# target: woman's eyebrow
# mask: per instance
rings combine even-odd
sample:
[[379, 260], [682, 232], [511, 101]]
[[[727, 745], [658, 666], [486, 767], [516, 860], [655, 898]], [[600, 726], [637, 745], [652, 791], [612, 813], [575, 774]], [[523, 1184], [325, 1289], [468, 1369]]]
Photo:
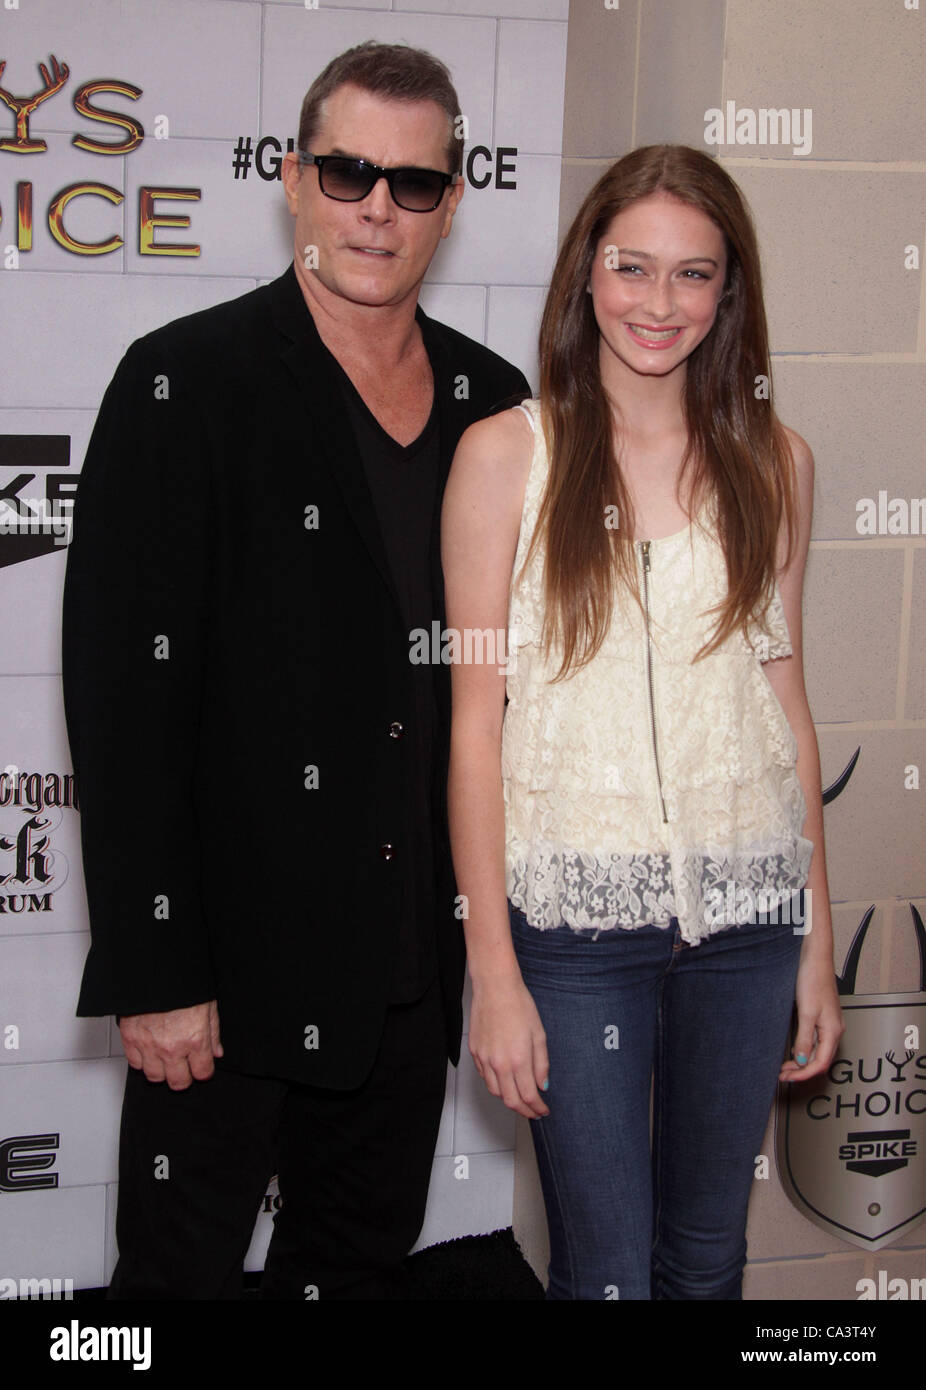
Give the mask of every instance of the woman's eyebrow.
[[[653, 254], [640, 250], [635, 250], [631, 248], [617, 247], [618, 254], [627, 255], [649, 260], [654, 260]], [[678, 264], [690, 264], [696, 262], [709, 264], [718, 267], [718, 262], [712, 257], [703, 257], [697, 256], [682, 260]]]

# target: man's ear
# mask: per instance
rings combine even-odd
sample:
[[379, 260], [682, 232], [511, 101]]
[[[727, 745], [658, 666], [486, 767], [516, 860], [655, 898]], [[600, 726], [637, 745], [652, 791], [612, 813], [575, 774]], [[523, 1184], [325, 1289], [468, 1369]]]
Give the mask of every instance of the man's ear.
[[281, 177], [290, 214], [295, 215], [298, 211], [299, 192], [303, 169], [298, 156], [294, 151], [288, 151], [283, 158], [281, 168]]
[[454, 214], [461, 199], [465, 188], [465, 178], [461, 175], [456, 183], [449, 188], [447, 207], [441, 231], [441, 237], [446, 238], [449, 234]]

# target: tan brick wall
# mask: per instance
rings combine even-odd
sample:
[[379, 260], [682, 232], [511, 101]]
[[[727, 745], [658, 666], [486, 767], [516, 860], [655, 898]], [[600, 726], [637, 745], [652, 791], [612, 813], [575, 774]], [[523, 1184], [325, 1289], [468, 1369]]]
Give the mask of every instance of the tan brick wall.
[[[859, 536], [856, 525], [859, 498], [926, 496], [926, 294], [923, 269], [905, 267], [905, 248], [915, 246], [922, 264], [926, 218], [926, 114], [921, 77], [926, 69], [926, 4], [908, 9], [903, 0], [623, 0], [613, 9], [600, 0], [572, 0], [569, 19], [560, 224], [563, 236], [588, 188], [612, 161], [635, 146], [665, 140], [713, 150], [743, 189], [754, 211], [761, 242], [778, 414], [810, 442], [817, 464], [813, 536], [805, 589], [805, 660], [809, 699], [817, 725], [825, 787], [836, 779], [858, 747], [862, 755], [847, 788], [826, 810], [826, 833], [838, 966], [867, 907], [877, 907], [856, 984], [859, 993], [916, 989], [919, 977], [908, 902], [926, 913], [926, 790], [904, 790], [904, 768], [914, 763], [926, 783], [926, 536]], [[856, 1280], [885, 1268], [889, 1278], [926, 1276], [926, 1223], [889, 1249], [869, 1254], [821, 1231], [795, 1210], [780, 1187], [773, 1160], [770, 1180], [757, 1183], [750, 1211], [746, 1299], [856, 1299]], [[706, 145], [706, 111], [729, 101], [738, 107], [811, 110], [812, 146], [804, 156], [783, 145]], [[546, 1266], [546, 1231], [533, 1157], [523, 1120], [515, 1190], [515, 1231], [539, 1272]], [[763, 1152], [775, 1154], [771, 1122]]]

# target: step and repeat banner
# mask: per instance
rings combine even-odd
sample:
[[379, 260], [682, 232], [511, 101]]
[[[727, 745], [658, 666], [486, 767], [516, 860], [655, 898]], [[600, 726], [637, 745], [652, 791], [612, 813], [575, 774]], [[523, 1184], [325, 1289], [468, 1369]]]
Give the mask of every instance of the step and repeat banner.
[[[556, 248], [568, 0], [423, 0], [406, 8], [378, 0], [318, 5], [240, 0], [0, 0], [0, 296], [6, 348], [0, 384], [0, 971], [0, 1281], [53, 1280], [62, 1291], [105, 1285], [113, 1268], [118, 1125], [126, 1063], [113, 1019], [77, 1019], [74, 1012], [89, 937], [80, 854], [79, 805], [65, 728], [60, 683], [61, 598], [71, 511], [96, 410], [117, 363], [134, 338], [178, 316], [230, 299], [278, 276], [292, 259], [292, 232], [280, 178], [281, 156], [294, 146], [302, 95], [330, 58], [364, 39], [408, 43], [435, 53], [451, 70], [465, 118], [464, 195], [449, 238], [439, 246], [420, 299], [426, 312], [502, 353], [536, 383], [535, 340]], [[488, 1095], [464, 1046], [461, 1067], [450, 1071], [422, 1244], [511, 1225], [515, 1117]], [[138, 755], [111, 825], [113, 839], [133, 836], [133, 812], [159, 772], [146, 758], [144, 729], [139, 729]], [[278, 1196], [272, 1183], [258, 1212], [247, 1268], [261, 1269]], [[242, 875], [241, 911], [260, 888], [258, 876]], [[254, 971], [274, 971], [276, 964], [255, 954]]]

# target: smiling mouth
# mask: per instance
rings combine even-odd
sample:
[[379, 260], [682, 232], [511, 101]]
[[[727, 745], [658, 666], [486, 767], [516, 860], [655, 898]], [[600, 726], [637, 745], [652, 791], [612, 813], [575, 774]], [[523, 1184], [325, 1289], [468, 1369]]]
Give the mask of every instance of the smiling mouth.
[[635, 324], [626, 324], [627, 328], [636, 336], [646, 341], [657, 343], [666, 342], [677, 336], [683, 331], [681, 327], [673, 327], [665, 329], [654, 329]]
[[373, 255], [385, 258], [394, 256], [394, 252], [380, 248], [362, 247], [355, 247], [349, 248], [357, 252], [367, 255]]

